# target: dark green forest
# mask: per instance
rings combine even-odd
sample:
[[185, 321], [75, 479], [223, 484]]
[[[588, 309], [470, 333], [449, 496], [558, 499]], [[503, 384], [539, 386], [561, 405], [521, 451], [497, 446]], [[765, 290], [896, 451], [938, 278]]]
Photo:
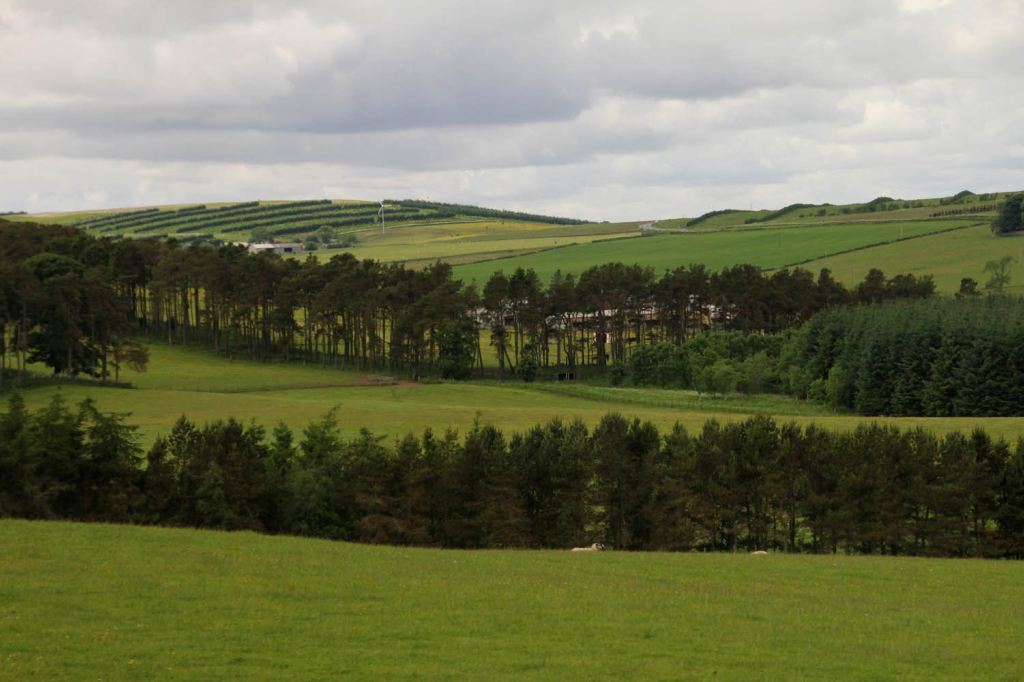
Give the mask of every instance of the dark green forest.
[[778, 423], [764, 415], [733, 423], [708, 422], [697, 434], [678, 427], [663, 435], [651, 424], [609, 413], [592, 431], [581, 422], [552, 421], [509, 436], [490, 426], [476, 425], [466, 435], [425, 433], [388, 443], [366, 431], [352, 439], [342, 438], [334, 413], [309, 425], [298, 439], [284, 424], [271, 431], [232, 420], [199, 426], [183, 418], [145, 453], [120, 416], [100, 414], [89, 401], [72, 409], [57, 397], [46, 407], [30, 413], [16, 395], [0, 419], [0, 516], [256, 530], [361, 542], [464, 548], [565, 548], [598, 542], [622, 550], [759, 550], [899, 554], [959, 557], [1024, 557], [1024, 441], [1013, 446], [978, 432], [943, 436], [873, 424], [845, 433]]
[[1017, 297], [993, 295], [894, 301], [876, 304], [835, 307], [820, 312], [800, 327], [779, 333], [745, 333], [728, 330], [709, 330], [678, 344], [664, 343], [635, 347], [624, 365], [611, 368], [612, 383], [694, 389], [711, 393], [781, 393], [828, 404], [836, 409], [866, 415], [929, 416], [1018, 416], [1024, 413], [1024, 303]]
[[981, 298], [941, 299], [833, 309], [818, 314], [793, 336], [787, 358], [789, 389], [797, 395], [810, 396], [865, 415], [976, 416], [1012, 416], [1024, 413], [1024, 305], [1019, 298], [991, 296]]

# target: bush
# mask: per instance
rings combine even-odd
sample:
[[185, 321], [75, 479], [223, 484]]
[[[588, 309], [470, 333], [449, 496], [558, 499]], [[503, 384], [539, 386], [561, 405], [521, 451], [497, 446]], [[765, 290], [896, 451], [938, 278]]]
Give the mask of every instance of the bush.
[[741, 392], [750, 394], [772, 392], [778, 389], [780, 381], [776, 367], [777, 359], [771, 358], [766, 352], [761, 351], [743, 361], [738, 367], [740, 374], [737, 389]]
[[698, 391], [706, 393], [717, 393], [721, 394], [735, 392], [737, 388], [741, 374], [730, 360], [720, 360], [705, 368], [696, 377], [696, 387]]
[[528, 383], [534, 382], [540, 370], [540, 364], [534, 351], [530, 350], [523, 353], [520, 358], [519, 364], [516, 370], [517, 375], [525, 382]]
[[824, 402], [826, 398], [827, 392], [825, 381], [819, 378], [811, 382], [807, 390], [806, 399], [817, 402]]
[[1003, 234], [1018, 231], [1024, 229], [1024, 194], [1015, 194], [1006, 199], [999, 207], [999, 213], [992, 223], [992, 229], [994, 234]]
[[438, 336], [439, 352], [439, 365], [442, 378], [460, 380], [466, 379], [471, 376], [476, 356], [476, 334], [471, 326], [449, 322], [440, 327]]
[[663, 342], [652, 346], [640, 346], [633, 351], [629, 361], [629, 372], [633, 383], [638, 386], [685, 387], [692, 385], [692, 379], [688, 354], [685, 349], [670, 343]]
[[609, 373], [609, 377], [610, 383], [614, 386], [619, 386], [624, 383], [628, 375], [628, 371], [625, 365], [616, 362], [610, 366]]
[[834, 407], [852, 404], [853, 396], [853, 383], [848, 371], [844, 367], [836, 365], [829, 370], [828, 376], [824, 383], [824, 397], [827, 402]]

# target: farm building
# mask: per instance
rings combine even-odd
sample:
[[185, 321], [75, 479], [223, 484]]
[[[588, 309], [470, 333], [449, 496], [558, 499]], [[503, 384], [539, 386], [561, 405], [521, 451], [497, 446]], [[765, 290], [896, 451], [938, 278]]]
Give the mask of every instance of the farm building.
[[302, 243], [294, 242], [289, 242], [277, 243], [269, 242], [267, 243], [253, 243], [247, 244], [247, 248], [250, 253], [270, 253], [285, 254], [302, 252], [306, 249]]

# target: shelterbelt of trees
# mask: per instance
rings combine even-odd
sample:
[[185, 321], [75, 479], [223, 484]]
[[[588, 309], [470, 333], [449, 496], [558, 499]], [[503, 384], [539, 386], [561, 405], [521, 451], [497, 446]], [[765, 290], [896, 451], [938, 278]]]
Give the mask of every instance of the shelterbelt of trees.
[[943, 416], [1016, 416], [1024, 414], [1024, 299], [998, 294], [983, 296], [977, 293], [956, 298], [892, 301], [875, 305], [838, 307], [820, 312], [799, 328], [773, 334], [748, 334], [723, 329], [706, 332], [677, 345], [665, 343], [635, 347], [626, 364], [612, 368], [611, 381], [636, 385], [695, 389], [704, 392], [784, 393], [866, 415]]
[[892, 302], [879, 306], [836, 309], [819, 313], [794, 336], [789, 359], [792, 392], [812, 396], [865, 415], [984, 416], [1011, 416], [1024, 414], [1024, 301], [1017, 297], [989, 296], [909, 302]]
[[250, 254], [240, 247], [187, 247], [154, 239], [110, 241], [71, 228], [0, 222], [0, 343], [21, 369], [28, 362], [43, 362], [58, 373], [116, 377], [123, 363], [145, 364], [145, 350], [135, 340], [142, 335], [206, 346], [216, 352], [244, 355], [256, 360], [301, 358], [318, 362], [463, 378], [482, 366], [481, 330], [496, 348], [499, 372], [550, 366], [604, 366], [625, 361], [632, 347], [659, 341], [680, 342], [700, 331], [712, 329], [770, 332], [797, 326], [822, 309], [839, 304], [932, 296], [932, 279], [900, 275], [888, 279], [876, 270], [851, 292], [833, 279], [826, 269], [816, 277], [801, 268], [766, 274], [753, 265], [741, 265], [711, 273], [699, 264], [678, 268], [659, 277], [649, 268], [612, 263], [591, 268], [577, 278], [556, 274], [545, 288], [533, 271], [495, 272], [480, 292], [453, 279], [450, 266], [440, 263], [420, 271], [341, 255], [325, 263], [285, 259], [269, 254]]
[[762, 550], [902, 554], [957, 557], [1024, 557], [1024, 442], [993, 441], [982, 431], [938, 437], [925, 431], [866, 424], [847, 434], [777, 422], [764, 416], [726, 424], [709, 421], [698, 434], [677, 427], [662, 436], [652, 424], [608, 414], [591, 432], [583, 423], [553, 421], [507, 437], [493, 427], [476, 425], [460, 439], [455, 433], [411, 435], [389, 446], [365, 431], [353, 440], [342, 439], [332, 413], [306, 427], [300, 442], [283, 424], [272, 431], [232, 420], [199, 427], [184, 418], [143, 456], [128, 425], [85, 402], [73, 410], [59, 399], [33, 413], [15, 396], [0, 419], [0, 516], [244, 529], [363, 542], [465, 548], [565, 548], [598, 542], [623, 550]]

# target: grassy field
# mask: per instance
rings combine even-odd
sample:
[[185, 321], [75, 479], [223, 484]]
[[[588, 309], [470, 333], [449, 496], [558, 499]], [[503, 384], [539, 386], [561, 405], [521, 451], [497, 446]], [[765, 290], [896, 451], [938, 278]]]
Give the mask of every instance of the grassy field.
[[361, 259], [372, 259], [385, 262], [423, 263], [437, 260], [471, 262], [499, 257], [511, 253], [521, 253], [615, 237], [641, 236], [636, 223], [569, 225], [552, 225], [533, 222], [479, 220], [399, 227], [385, 230], [382, 235], [378, 228], [357, 232], [360, 242], [355, 246], [343, 249], [320, 250], [315, 253], [322, 261], [338, 253], [349, 252]]
[[456, 551], [395, 548], [237, 533], [44, 522], [0, 521], [0, 679], [396, 679], [400, 678], [613, 679], [1017, 679], [1024, 664], [1021, 564], [1013, 562], [788, 555], [577, 553], [562, 551]]
[[[704, 218], [677, 218], [656, 221], [654, 226], [664, 229], [683, 229], [699, 231], [786, 225], [825, 224], [840, 222], [873, 222], [881, 220], [910, 221], [929, 219], [935, 214], [956, 211], [971, 211], [970, 217], [977, 216], [986, 221], [995, 215], [995, 205], [1013, 192], [996, 192], [984, 194], [961, 193], [955, 196], [907, 200], [897, 199], [886, 201], [872, 210], [865, 210], [871, 207], [864, 203], [842, 204], [838, 205], [826, 204], [790, 208], [786, 210], [729, 210]], [[746, 222], [756, 220], [765, 222]]]
[[496, 270], [512, 271], [517, 267], [533, 267], [544, 282], [559, 268], [564, 273], [579, 273], [591, 266], [613, 261], [650, 266], [658, 272], [691, 263], [702, 263], [712, 270], [741, 263], [748, 263], [767, 268], [776, 268], [812, 260], [828, 255], [901, 239], [906, 239], [978, 223], [974, 220], [858, 223], [788, 228], [722, 231], [645, 237], [638, 239], [605, 241], [556, 249], [534, 254], [457, 267], [454, 272], [465, 281], [483, 282]]
[[[154, 345], [150, 369], [141, 375], [127, 372], [121, 377], [134, 383], [135, 389], [76, 384], [33, 388], [23, 394], [30, 407], [43, 406], [56, 392], [72, 403], [92, 397], [103, 411], [130, 413], [129, 422], [140, 426], [144, 444], [169, 431], [175, 420], [183, 414], [200, 423], [233, 416], [271, 428], [282, 420], [297, 430], [332, 409], [337, 409], [343, 431], [353, 436], [362, 426], [391, 439], [432, 428], [439, 431], [450, 427], [465, 432], [476, 418], [510, 431], [524, 429], [555, 417], [566, 419], [580, 418], [592, 425], [611, 411], [647, 419], [666, 429], [677, 422], [696, 430], [708, 419], [738, 420], [752, 414], [769, 414], [803, 424], [814, 423], [845, 431], [864, 421], [864, 417], [838, 414], [822, 406], [781, 396], [703, 395], [690, 391], [601, 387], [572, 384], [537, 383], [528, 385], [518, 381], [416, 384], [375, 375], [311, 366], [254, 363], [228, 360], [204, 352]], [[968, 431], [980, 425], [994, 435], [1014, 439], [1024, 436], [1024, 418], [888, 418], [881, 420], [907, 427], [920, 426], [937, 432]]]
[[1024, 239], [1017, 237], [994, 237], [986, 224], [952, 232], [927, 236], [914, 240], [894, 243], [814, 261], [803, 266], [814, 271], [824, 267], [830, 268], [836, 278], [848, 285], [856, 284], [872, 268], [878, 268], [889, 274], [910, 272], [919, 275], [932, 274], [940, 291], [951, 293], [958, 290], [961, 278], [973, 276], [982, 286], [989, 276], [983, 272], [985, 263], [1009, 255], [1018, 260], [1011, 274], [1011, 290], [1019, 292], [1024, 290]]

